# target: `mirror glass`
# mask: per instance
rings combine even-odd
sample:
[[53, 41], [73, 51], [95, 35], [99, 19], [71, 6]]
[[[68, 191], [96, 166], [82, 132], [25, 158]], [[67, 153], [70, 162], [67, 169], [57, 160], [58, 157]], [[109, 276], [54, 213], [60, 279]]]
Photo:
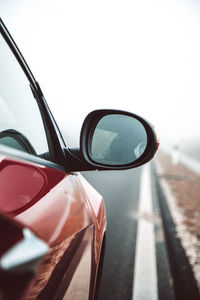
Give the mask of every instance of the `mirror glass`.
[[92, 140], [91, 151], [91, 157], [95, 162], [104, 164], [109, 165], [121, 165], [128, 164], [136, 160], [144, 153], [147, 143], [147, 136], [146, 131], [144, 127], [141, 122], [133, 117], [125, 115], [117, 114], [109, 114], [111, 115], [104, 116], [98, 123], [94, 132]]

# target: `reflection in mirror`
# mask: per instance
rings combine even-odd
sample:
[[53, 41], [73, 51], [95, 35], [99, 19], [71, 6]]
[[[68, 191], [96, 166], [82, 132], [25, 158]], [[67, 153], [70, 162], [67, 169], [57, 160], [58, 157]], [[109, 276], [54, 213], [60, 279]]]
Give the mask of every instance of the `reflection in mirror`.
[[92, 140], [91, 151], [91, 157], [95, 162], [110, 165], [121, 165], [128, 164], [136, 160], [144, 153], [147, 143], [147, 136], [146, 131], [144, 127], [140, 121], [130, 116], [118, 114], [109, 114], [111, 115], [104, 116], [98, 123], [94, 132]]

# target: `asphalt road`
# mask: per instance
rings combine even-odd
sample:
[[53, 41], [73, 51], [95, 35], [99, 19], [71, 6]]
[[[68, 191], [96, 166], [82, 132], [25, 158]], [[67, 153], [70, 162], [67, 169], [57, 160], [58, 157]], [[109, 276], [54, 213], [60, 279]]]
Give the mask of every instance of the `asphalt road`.
[[[156, 183], [158, 179], [156, 173], [151, 170], [149, 178], [149, 189], [147, 185], [142, 188], [146, 203], [143, 207], [149, 206], [150, 201], [152, 206], [150, 214], [140, 214], [140, 210], [142, 201], [140, 193], [140, 186], [145, 181], [143, 175], [144, 171], [141, 167], [133, 170], [121, 171], [86, 172], [83, 174], [88, 180], [104, 197], [107, 213], [107, 235], [105, 256], [102, 275], [102, 279], [99, 292], [98, 300], [139, 300], [143, 299], [147, 300], [183, 300], [179, 297], [175, 297], [174, 288], [169, 258], [163, 226], [162, 218], [165, 211], [161, 215], [160, 206], [160, 201], [164, 201], [159, 195]], [[141, 246], [145, 255], [139, 260], [137, 259], [138, 239], [141, 222], [146, 223], [146, 231], [150, 231], [148, 226], [151, 226], [153, 237], [152, 245], [154, 254], [149, 251], [151, 242], [147, 234], [143, 231], [141, 235], [143, 241]], [[139, 264], [139, 276], [143, 273], [142, 277], [136, 282], [135, 269], [136, 271]], [[152, 289], [151, 280], [155, 272], [154, 289]], [[153, 257], [154, 265], [152, 269], [151, 255]], [[140, 292], [144, 294], [140, 297]], [[168, 228], [168, 222], [165, 227]], [[137, 295], [134, 294], [137, 289]], [[153, 296], [150, 294], [153, 290]], [[180, 251], [177, 255], [180, 255]]]
[[107, 214], [107, 229], [106, 248], [101, 285], [98, 300], [111, 300], [132, 299], [133, 273], [136, 241], [137, 225], [137, 217], [140, 180], [141, 168], [124, 171], [116, 171], [86, 172], [83, 174], [88, 180], [104, 197]]
[[[166, 199], [162, 189], [159, 183], [160, 179], [153, 167], [151, 168], [147, 166], [149, 171], [148, 182], [144, 176], [144, 167], [125, 171], [120, 171], [86, 172], [83, 174], [88, 180], [104, 197], [107, 213], [107, 229], [106, 248], [100, 288], [99, 293], [98, 300], [186, 300], [190, 299], [195, 300], [200, 298], [196, 283], [193, 276], [191, 268], [180, 241], [176, 234], [175, 225], [168, 207]], [[151, 202], [151, 210], [149, 215], [146, 210]], [[154, 239], [149, 239], [148, 230]], [[141, 207], [143, 207], [143, 213], [141, 213]], [[147, 229], [142, 231], [142, 227]], [[154, 287], [152, 290], [152, 282]]]

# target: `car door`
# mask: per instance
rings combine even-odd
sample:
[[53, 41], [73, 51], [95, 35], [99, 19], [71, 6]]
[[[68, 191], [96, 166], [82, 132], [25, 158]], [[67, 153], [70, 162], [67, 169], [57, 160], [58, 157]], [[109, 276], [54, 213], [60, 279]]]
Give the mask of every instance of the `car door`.
[[[68, 172], [58, 163], [59, 150], [57, 151], [53, 144], [57, 138], [63, 142], [52, 116], [48, 126], [44, 108], [37, 98], [35, 91], [36, 82], [13, 41], [1, 22], [1, 29], [3, 36], [0, 35], [0, 64], [1, 68], [0, 75], [0, 213], [1, 237], [0, 262], [0, 298], [5, 299], [92, 299], [101, 245], [105, 228], [105, 211], [102, 197], [86, 181], [81, 175]], [[38, 245], [36, 253], [33, 253], [34, 245]], [[51, 132], [51, 126], [56, 127]]]

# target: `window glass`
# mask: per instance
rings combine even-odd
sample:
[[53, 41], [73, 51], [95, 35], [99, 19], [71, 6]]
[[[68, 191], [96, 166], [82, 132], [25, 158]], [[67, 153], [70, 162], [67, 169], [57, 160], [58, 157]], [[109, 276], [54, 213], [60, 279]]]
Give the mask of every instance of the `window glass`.
[[40, 155], [48, 151], [47, 141], [42, 119], [37, 103], [34, 98], [28, 81], [18, 62], [1, 35], [0, 36], [0, 143], [10, 147], [36, 155]]

